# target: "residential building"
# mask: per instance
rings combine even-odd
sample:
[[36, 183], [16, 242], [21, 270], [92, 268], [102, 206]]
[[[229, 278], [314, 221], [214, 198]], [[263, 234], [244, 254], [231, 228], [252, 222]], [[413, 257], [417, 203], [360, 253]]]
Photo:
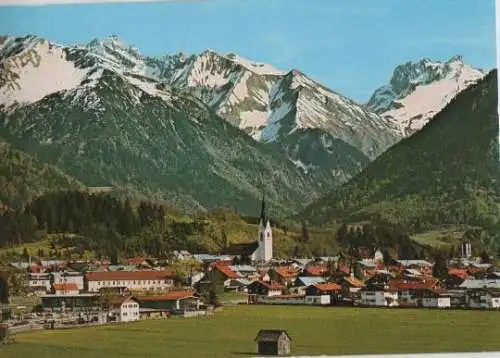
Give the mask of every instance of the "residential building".
[[316, 284], [325, 282], [325, 279], [322, 277], [316, 277], [300, 276], [299, 278], [298, 276], [294, 283], [294, 286], [299, 287], [307, 287]]
[[425, 290], [422, 297], [421, 302], [421, 306], [425, 308], [451, 308], [451, 295], [448, 293], [432, 290]]
[[85, 274], [88, 292], [99, 292], [100, 289], [105, 288], [125, 288], [131, 290], [164, 291], [174, 286], [174, 274], [166, 271], [152, 271], [137, 271], [99, 272], [89, 272]]
[[296, 279], [298, 275], [298, 271], [292, 266], [277, 266], [269, 269], [268, 274], [271, 280], [278, 282], [282, 285], [287, 286], [291, 285]]
[[496, 309], [500, 308], [500, 290], [496, 289], [470, 289], [472, 290], [467, 290], [465, 299], [466, 301], [466, 306], [470, 308], [491, 309]]
[[306, 299], [307, 301], [307, 296], [329, 296], [328, 302], [332, 304], [341, 302], [342, 298], [342, 286], [338, 284], [334, 283], [317, 283], [319, 284], [310, 285], [305, 289]]
[[114, 296], [109, 299], [108, 304], [109, 315], [110, 320], [121, 322], [125, 322], [136, 321], [140, 319], [139, 310], [139, 301], [135, 297], [129, 296]]
[[359, 291], [361, 299], [361, 305], [369, 306], [390, 307], [399, 306], [398, 295], [398, 290], [394, 286], [387, 283], [383, 284], [377, 284], [368, 284], [363, 288]]
[[340, 283], [342, 287], [342, 290], [344, 297], [347, 297], [357, 293], [365, 286], [364, 282], [353, 277], [349, 276], [350, 277], [345, 277], [341, 279]]
[[28, 276], [28, 286], [32, 289], [36, 291], [43, 292], [50, 292], [50, 291], [52, 287], [50, 274], [48, 273], [29, 273]]
[[329, 270], [327, 266], [325, 265], [316, 265], [310, 264], [308, 265], [307, 265], [302, 273], [303, 276], [318, 277], [325, 277], [329, 275]]
[[277, 282], [273, 281], [268, 282], [260, 281], [255, 281], [248, 286], [248, 293], [253, 295], [274, 296], [282, 295], [282, 290], [283, 292], [284, 287]]

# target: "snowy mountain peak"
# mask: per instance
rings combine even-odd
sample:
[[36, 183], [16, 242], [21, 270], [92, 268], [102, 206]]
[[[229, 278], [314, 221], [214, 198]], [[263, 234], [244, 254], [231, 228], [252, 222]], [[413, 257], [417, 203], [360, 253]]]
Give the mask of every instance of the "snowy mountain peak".
[[385, 118], [398, 124], [407, 135], [419, 130], [452, 99], [460, 92], [483, 77], [485, 73], [480, 69], [476, 69], [465, 63], [462, 55], [457, 55], [444, 62], [424, 58], [416, 63], [410, 62], [397, 66], [394, 71], [389, 83], [377, 89], [367, 103], [367, 107], [374, 112], [380, 114]]

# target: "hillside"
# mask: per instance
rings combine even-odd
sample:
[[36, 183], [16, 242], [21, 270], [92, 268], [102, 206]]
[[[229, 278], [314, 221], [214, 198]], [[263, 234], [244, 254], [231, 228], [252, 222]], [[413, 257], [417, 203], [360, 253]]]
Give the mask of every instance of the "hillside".
[[412, 232], [421, 232], [443, 225], [472, 225], [494, 230], [499, 230], [500, 202], [498, 150], [497, 74], [495, 69], [476, 84], [463, 91], [454, 99], [419, 132], [395, 145], [344, 186], [306, 208], [299, 217], [308, 219], [312, 223], [325, 225], [335, 220], [348, 222], [379, 221], [402, 225]]
[[[18, 257], [26, 249], [30, 255], [41, 257], [68, 257], [79, 258], [91, 256], [98, 257], [131, 257], [137, 255], [142, 255], [166, 258], [175, 250], [188, 250], [193, 253], [222, 253], [227, 245], [234, 243], [246, 243], [256, 241], [258, 233], [258, 218], [245, 217], [228, 209], [215, 209], [192, 216], [186, 216], [169, 206], [144, 201], [135, 203], [130, 200], [119, 200], [105, 193], [93, 194], [83, 191], [61, 191], [46, 194], [36, 198], [22, 210], [0, 213], [0, 259]], [[338, 251], [333, 231], [310, 228], [311, 241], [300, 240], [302, 235], [300, 229], [272, 218], [274, 250], [277, 257], [286, 257], [301, 251], [318, 255], [334, 254]]]
[[56, 166], [89, 186], [110, 186], [142, 197], [165, 201], [188, 212], [221, 206], [235, 208], [246, 215], [256, 214], [263, 186], [265, 187], [271, 213], [281, 216], [292, 214], [305, 202], [310, 202], [332, 186], [332, 179], [317, 180], [295, 165], [282, 150], [260, 143], [219, 117], [210, 107], [194, 96], [172, 88], [152, 77], [151, 68], [137, 67], [140, 56], [131, 50], [124, 52], [115, 39], [102, 53], [99, 46], [73, 47], [62, 47], [32, 36], [18, 39], [9, 38], [0, 50], [0, 56], [15, 76], [11, 83], [4, 83], [0, 90], [0, 134], [16, 148], [26, 152], [43, 162]]
[[68, 189], [83, 189], [85, 185], [54, 167], [49, 165], [43, 164], [33, 157], [20, 151], [12, 149], [5, 141], [0, 138], [0, 203], [14, 209], [28, 202], [32, 199], [49, 191]]

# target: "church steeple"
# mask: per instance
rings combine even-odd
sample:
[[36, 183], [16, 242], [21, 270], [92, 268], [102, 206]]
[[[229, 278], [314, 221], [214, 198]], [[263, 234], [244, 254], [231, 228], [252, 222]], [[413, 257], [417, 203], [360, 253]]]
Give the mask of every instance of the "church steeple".
[[265, 198], [263, 193], [261, 207], [261, 212], [260, 219], [265, 226], [266, 223], [265, 204]]

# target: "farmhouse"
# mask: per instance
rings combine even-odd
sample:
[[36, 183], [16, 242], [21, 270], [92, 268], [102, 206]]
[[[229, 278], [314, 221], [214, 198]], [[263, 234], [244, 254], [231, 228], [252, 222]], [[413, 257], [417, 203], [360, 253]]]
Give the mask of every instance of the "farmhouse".
[[297, 271], [294, 267], [288, 266], [276, 266], [278, 267], [271, 268], [268, 272], [270, 279], [277, 282], [282, 285], [287, 286], [293, 283], [298, 275]]
[[258, 354], [263, 355], [267, 355], [282, 356], [290, 354], [290, 347], [292, 339], [285, 330], [260, 330], [257, 335], [255, 339], [258, 345]]
[[394, 280], [389, 281], [389, 286], [394, 290], [398, 292], [398, 297], [401, 305], [420, 305], [425, 293], [432, 291], [438, 292], [444, 289], [441, 283], [438, 279], [433, 278], [420, 281]]
[[339, 284], [333, 283], [319, 283], [317, 284], [308, 286], [305, 291], [306, 293], [306, 302], [308, 301], [309, 297], [313, 296], [320, 297], [327, 296], [328, 300], [324, 299], [319, 302], [322, 303], [328, 301], [328, 303], [340, 302], [342, 299], [342, 288]]
[[126, 288], [130, 290], [137, 290], [162, 291], [172, 287], [174, 284], [174, 276], [172, 273], [164, 271], [131, 271], [129, 272], [88, 272], [85, 276], [86, 279], [88, 292], [99, 292], [100, 289], [105, 288]]
[[108, 315], [110, 319], [115, 321], [122, 322], [136, 321], [139, 320], [139, 303], [137, 299], [133, 297], [121, 296], [114, 296], [109, 299], [108, 306], [109, 311]]
[[274, 281], [267, 282], [261, 281], [255, 281], [248, 286], [248, 293], [253, 295], [270, 296], [277, 296], [282, 294], [283, 286], [278, 283]]

